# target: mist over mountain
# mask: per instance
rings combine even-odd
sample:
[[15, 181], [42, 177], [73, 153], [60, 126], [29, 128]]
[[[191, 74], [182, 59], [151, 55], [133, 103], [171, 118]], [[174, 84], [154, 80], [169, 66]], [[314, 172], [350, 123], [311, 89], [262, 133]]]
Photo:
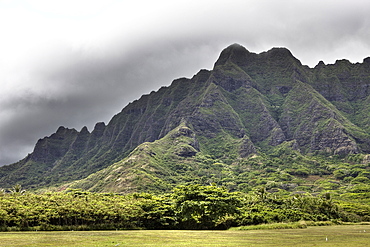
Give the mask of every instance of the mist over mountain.
[[94, 191], [126, 192], [141, 191], [167, 191], [177, 184], [186, 183], [198, 183], [203, 184], [216, 183], [233, 189], [251, 187], [252, 171], [268, 174], [267, 167], [277, 176], [266, 180], [281, 183], [282, 187], [293, 184], [294, 176], [333, 175], [335, 167], [329, 166], [334, 159], [346, 159], [355, 157], [361, 163], [366, 163], [370, 152], [370, 58], [365, 58], [362, 63], [353, 64], [346, 60], [338, 60], [333, 64], [318, 63], [313, 69], [303, 65], [287, 48], [275, 48], [258, 54], [250, 52], [240, 44], [233, 44], [222, 51], [212, 70], [201, 70], [191, 78], [175, 79], [169, 87], [163, 87], [127, 105], [107, 123], [97, 123], [91, 132], [85, 127], [79, 131], [61, 126], [55, 133], [38, 141], [32, 153], [17, 163], [0, 167], [0, 187], [9, 187], [17, 183], [29, 189], [36, 189], [53, 186], [60, 189], [77, 188]]

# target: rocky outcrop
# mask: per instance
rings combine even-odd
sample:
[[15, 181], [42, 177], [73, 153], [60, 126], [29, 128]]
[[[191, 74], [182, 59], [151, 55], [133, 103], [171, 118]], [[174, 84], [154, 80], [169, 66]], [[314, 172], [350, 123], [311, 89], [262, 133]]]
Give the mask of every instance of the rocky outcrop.
[[346, 132], [344, 127], [337, 121], [333, 119], [331, 119], [321, 126], [321, 131], [315, 131], [313, 137], [312, 135], [311, 140], [310, 147], [311, 151], [317, 151], [317, 150], [335, 154], [340, 155], [357, 154], [359, 150], [355, 141], [351, 140], [349, 136]]
[[353, 125], [328, 101], [319, 94], [309, 85], [301, 83], [297, 83], [296, 87], [290, 91], [284, 105], [284, 110], [279, 122], [288, 140], [296, 140], [300, 149], [306, 152], [323, 151], [323, 152], [339, 154], [350, 154], [359, 152], [357, 144], [353, 141], [352, 136], [360, 135], [356, 133], [351, 133], [351, 129], [343, 127]]
[[46, 137], [42, 139], [38, 140], [30, 159], [36, 162], [51, 164], [64, 156], [68, 151], [73, 142], [74, 142], [79, 134], [75, 129], [70, 129], [60, 126], [56, 132], [49, 137]]
[[248, 137], [244, 137], [242, 140], [242, 144], [241, 142], [239, 153], [241, 158], [246, 158], [254, 154], [256, 154], [258, 153], [256, 148], [252, 142]]

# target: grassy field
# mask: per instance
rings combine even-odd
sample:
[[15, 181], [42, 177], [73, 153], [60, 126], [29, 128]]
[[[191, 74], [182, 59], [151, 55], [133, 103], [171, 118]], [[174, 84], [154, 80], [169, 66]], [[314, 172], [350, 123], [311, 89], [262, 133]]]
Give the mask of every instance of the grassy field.
[[351, 247], [370, 246], [370, 225], [347, 225], [345, 226], [331, 226], [309, 227], [305, 229], [263, 230], [233, 231], [157, 231], [152, 230], [138, 231], [89, 231], [49, 232], [4, 232], [0, 233], [0, 246], [33, 246], [37, 247], [48, 246], [76, 246], [83, 247], [92, 246], [96, 247], [101, 246], [138, 246], [142, 247], [149, 246], [336, 246], [334, 247], [342, 246]]

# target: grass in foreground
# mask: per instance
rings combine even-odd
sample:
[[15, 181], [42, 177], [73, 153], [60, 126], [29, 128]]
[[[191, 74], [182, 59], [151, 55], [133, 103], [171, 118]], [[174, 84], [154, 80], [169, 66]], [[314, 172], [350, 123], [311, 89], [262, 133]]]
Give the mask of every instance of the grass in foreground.
[[19, 246], [35, 247], [50, 246], [71, 246], [88, 247], [92, 246], [96, 247], [103, 246], [139, 246], [143, 247], [148, 246], [334, 246], [336, 247], [341, 246], [352, 247], [369, 246], [370, 240], [370, 225], [340, 225], [334, 226], [309, 227], [304, 229], [255, 230], [241, 231], [157, 231], [152, 230], [136, 231], [92, 231], [48, 232], [8, 232], [0, 233], [0, 240], [1, 246], [10, 246], [14, 247]]

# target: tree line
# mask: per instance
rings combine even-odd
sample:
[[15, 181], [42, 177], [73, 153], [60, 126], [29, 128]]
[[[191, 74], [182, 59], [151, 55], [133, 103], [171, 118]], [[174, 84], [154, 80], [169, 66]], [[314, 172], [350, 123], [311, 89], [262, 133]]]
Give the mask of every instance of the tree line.
[[50, 192], [39, 194], [27, 192], [18, 187], [14, 187], [12, 191], [7, 193], [3, 191], [0, 196], [0, 230], [4, 231], [15, 230], [92, 230], [125, 229], [227, 229], [233, 226], [238, 226], [280, 222], [296, 222], [301, 220], [312, 221], [370, 221], [370, 206], [335, 200], [328, 193], [314, 196], [308, 193], [300, 195], [287, 195], [283, 193], [268, 193], [265, 188], [260, 188], [250, 193], [230, 192], [225, 188], [212, 185], [208, 186], [197, 185], [179, 185], [171, 193], [158, 195], [147, 193], [118, 194], [110, 193], [92, 193], [79, 190], [73, 190], [65, 192]]

